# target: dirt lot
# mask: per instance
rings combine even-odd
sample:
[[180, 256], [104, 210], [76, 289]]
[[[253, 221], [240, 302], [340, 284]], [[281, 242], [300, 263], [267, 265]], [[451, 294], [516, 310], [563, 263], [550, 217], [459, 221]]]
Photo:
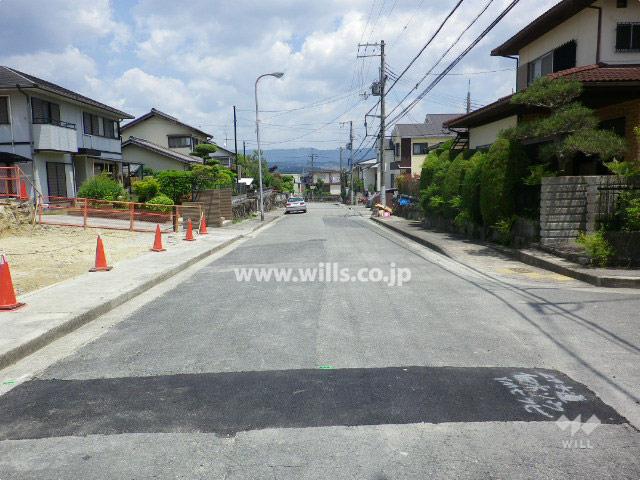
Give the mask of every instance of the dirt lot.
[[112, 264], [148, 252], [153, 242], [153, 234], [122, 231], [49, 226], [36, 225], [35, 227], [24, 227], [19, 230], [6, 233], [0, 237], [0, 254], [6, 254], [10, 265], [13, 281], [18, 295], [44, 287], [87, 272], [94, 265], [96, 240], [98, 233], [103, 239], [108, 263]]

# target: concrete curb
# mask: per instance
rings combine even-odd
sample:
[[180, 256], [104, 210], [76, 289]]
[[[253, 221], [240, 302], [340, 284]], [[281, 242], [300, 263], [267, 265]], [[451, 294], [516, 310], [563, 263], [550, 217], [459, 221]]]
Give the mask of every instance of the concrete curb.
[[406, 237], [431, 249], [449, 258], [453, 258], [445, 249], [438, 245], [430, 241], [419, 236], [415, 235], [400, 228], [392, 224], [388, 223], [381, 219], [376, 217], [369, 217], [372, 221]]
[[185, 269], [221, 250], [252, 233], [283, 217], [278, 216], [267, 219], [247, 233], [239, 235], [198, 254], [146, 281], [129, 290], [122, 293], [116, 297], [109, 299], [93, 308], [75, 316], [70, 319], [11, 350], [0, 354], [0, 370], [4, 369], [58, 339], [118, 307], [137, 296], [147, 291], [181, 272]]
[[[640, 288], [640, 278], [634, 277], [622, 277], [597, 275], [576, 269], [564, 264], [551, 261], [534, 255], [525, 251], [494, 245], [485, 245], [496, 251], [528, 265], [534, 266], [543, 269], [585, 282], [596, 286], [610, 288]], [[456, 258], [447, 252], [444, 248], [439, 245], [405, 230], [385, 221], [375, 217], [370, 217], [374, 222], [421, 244], [441, 254], [454, 259]]]

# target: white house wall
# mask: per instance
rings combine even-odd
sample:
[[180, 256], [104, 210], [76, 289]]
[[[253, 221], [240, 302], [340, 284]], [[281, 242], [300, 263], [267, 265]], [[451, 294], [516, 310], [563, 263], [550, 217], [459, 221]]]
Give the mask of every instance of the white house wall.
[[[597, 63], [598, 10], [593, 8], [585, 8], [585, 9], [524, 47], [519, 52], [521, 66], [572, 40], [577, 41], [576, 66], [583, 66]], [[615, 49], [617, 24], [627, 22], [640, 22], [640, 3], [636, 0], [629, 0], [626, 8], [616, 8], [616, 0], [600, 0], [592, 5], [602, 8], [602, 19], [600, 49], [600, 62], [612, 64], [634, 64], [640, 62], [640, 52], [617, 53]]]
[[128, 163], [143, 164], [145, 168], [149, 168], [155, 171], [176, 170], [185, 170], [189, 167], [184, 163], [139, 147], [135, 145], [128, 145], [123, 148], [123, 152], [124, 162]]
[[471, 127], [469, 130], [469, 148], [473, 149], [494, 143], [499, 133], [504, 130], [513, 127], [517, 125], [517, 116], [515, 115], [476, 127]]

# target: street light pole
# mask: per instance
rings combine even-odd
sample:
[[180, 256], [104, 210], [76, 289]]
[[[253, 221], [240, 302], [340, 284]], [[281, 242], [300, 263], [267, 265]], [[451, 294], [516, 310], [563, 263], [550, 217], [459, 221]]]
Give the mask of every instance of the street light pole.
[[264, 221], [263, 185], [260, 141], [259, 116], [258, 87], [258, 84], [261, 79], [268, 76], [272, 76], [278, 78], [282, 78], [285, 73], [279, 72], [269, 73], [258, 76], [255, 82], [255, 90], [254, 88], [255, 98], [256, 124], [257, 147], [259, 178], [259, 204], [261, 221]]

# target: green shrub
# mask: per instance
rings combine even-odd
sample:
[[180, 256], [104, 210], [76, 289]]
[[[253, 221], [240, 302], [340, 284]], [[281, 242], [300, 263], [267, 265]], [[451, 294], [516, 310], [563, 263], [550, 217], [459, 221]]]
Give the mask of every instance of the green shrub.
[[480, 208], [480, 202], [481, 174], [486, 155], [482, 152], [476, 152], [469, 161], [462, 183], [461, 192], [461, 210], [467, 214], [463, 218], [478, 225], [482, 225], [482, 216]]
[[432, 213], [443, 214], [448, 201], [443, 195], [443, 187], [447, 172], [451, 163], [449, 150], [445, 150], [438, 155], [434, 153], [432, 156], [430, 153], [424, 163], [421, 176], [421, 185], [426, 186], [421, 192], [421, 205], [425, 213]]
[[134, 192], [137, 196], [139, 202], [146, 202], [153, 198], [157, 196], [160, 189], [160, 184], [157, 179], [153, 178], [147, 178], [149, 179], [136, 181], [132, 186]]
[[498, 235], [497, 242], [503, 245], [510, 245], [513, 238], [512, 229], [517, 217], [512, 215], [512, 217], [500, 220], [493, 225], [494, 229]]
[[584, 247], [587, 254], [590, 258], [593, 265], [603, 267], [607, 265], [614, 253], [613, 249], [605, 238], [603, 230], [591, 234], [581, 233], [576, 241], [576, 242]]
[[172, 200], [167, 195], [160, 194], [149, 200], [147, 203], [149, 211], [160, 213], [170, 213], [174, 204]]
[[101, 174], [87, 180], [83, 183], [78, 191], [77, 196], [80, 198], [87, 198], [113, 201], [118, 200], [122, 200], [126, 198], [126, 192], [120, 183], [113, 179], [107, 174]]
[[492, 226], [502, 219], [513, 217], [515, 211], [515, 200], [517, 188], [522, 185], [522, 179], [526, 173], [528, 160], [522, 149], [518, 143], [504, 138], [499, 138], [490, 148], [482, 165], [480, 180], [480, 208], [484, 225]]
[[156, 177], [160, 185], [160, 192], [170, 198], [174, 204], [181, 204], [182, 198], [192, 194], [193, 188], [193, 175], [191, 171], [169, 170], [157, 173]]
[[633, 231], [640, 231], [640, 191], [627, 191], [620, 194], [616, 201], [616, 207], [612, 221], [608, 227], [609, 230]]

